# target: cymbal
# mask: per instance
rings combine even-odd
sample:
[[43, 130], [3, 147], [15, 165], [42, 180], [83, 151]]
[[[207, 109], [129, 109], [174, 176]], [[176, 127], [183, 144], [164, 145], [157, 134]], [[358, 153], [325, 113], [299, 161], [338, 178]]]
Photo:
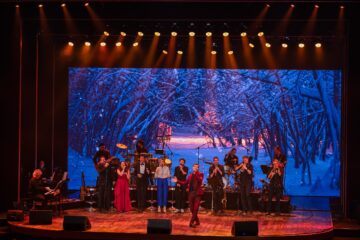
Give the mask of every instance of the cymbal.
[[121, 149], [127, 149], [128, 147], [126, 145], [121, 143], [117, 143], [116, 146], [117, 147]]
[[171, 160], [166, 158], [165, 161], [164, 159], [165, 164], [171, 164], [173, 162]]

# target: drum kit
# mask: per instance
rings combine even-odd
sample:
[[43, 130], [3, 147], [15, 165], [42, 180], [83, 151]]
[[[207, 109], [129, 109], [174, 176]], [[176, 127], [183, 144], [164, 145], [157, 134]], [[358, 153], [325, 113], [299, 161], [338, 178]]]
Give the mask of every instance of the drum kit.
[[[129, 153], [129, 147], [126, 145], [122, 143], [118, 143], [117, 142], [116, 147], [122, 150], [126, 150], [126, 152], [122, 156], [127, 164], [128, 167], [133, 168], [134, 164], [138, 162], [140, 158], [140, 156], [144, 156], [145, 157], [145, 161], [149, 163], [150, 165], [150, 170], [152, 174], [154, 174], [156, 169], [159, 165], [160, 160], [164, 159], [165, 165], [169, 167], [171, 170], [172, 160], [168, 158], [167, 158], [165, 154], [160, 158], [156, 158], [152, 156], [154, 155], [150, 153]], [[134, 161], [131, 161], [133, 157]]]

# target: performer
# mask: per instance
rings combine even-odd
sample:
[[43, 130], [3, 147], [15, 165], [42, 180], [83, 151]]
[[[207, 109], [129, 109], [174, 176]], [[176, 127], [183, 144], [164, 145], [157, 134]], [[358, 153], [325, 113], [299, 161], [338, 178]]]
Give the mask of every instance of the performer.
[[100, 210], [100, 212], [105, 212], [109, 210], [111, 205], [111, 198], [112, 178], [112, 174], [110, 165], [109, 160], [112, 160], [110, 159], [106, 160], [104, 156], [100, 156], [100, 161], [96, 164], [96, 168], [99, 174], [97, 181], [98, 191], [98, 207]]
[[149, 179], [150, 171], [150, 165], [147, 163], [145, 163], [145, 158], [144, 156], [140, 156], [139, 161], [135, 165], [134, 173], [136, 177], [137, 196], [138, 208], [138, 212], [143, 212], [145, 207], [146, 197], [146, 193]]
[[202, 188], [203, 177], [203, 173], [199, 172], [199, 165], [194, 163], [193, 168], [193, 173], [189, 175], [185, 181], [181, 181], [174, 177], [174, 182], [187, 186], [189, 204], [192, 215], [190, 222], [189, 227], [195, 227], [200, 224], [200, 222], [198, 216], [198, 212], [201, 198], [204, 192]]
[[280, 200], [282, 192], [282, 182], [280, 164], [278, 159], [274, 159], [272, 162], [272, 167], [267, 177], [270, 179], [269, 190], [268, 206], [267, 211], [267, 215], [271, 214], [272, 197], [273, 197], [274, 193], [276, 197], [276, 214], [279, 215], [280, 213]]
[[51, 191], [50, 187], [46, 187], [41, 180], [42, 175], [42, 171], [39, 169], [35, 169], [32, 174], [32, 177], [29, 182], [29, 187], [28, 191], [31, 198], [35, 200], [41, 201], [42, 205], [42, 207], [45, 207], [46, 205], [46, 200], [55, 195], [53, 193], [51, 194], [46, 195], [44, 194]]
[[231, 168], [232, 169], [234, 169], [235, 165], [238, 165], [238, 157], [236, 155], [236, 150], [237, 152], [236, 148], [232, 148], [225, 156], [224, 161], [225, 165]]
[[48, 179], [50, 175], [44, 161], [42, 159], [39, 163], [39, 168], [42, 172], [42, 179]]
[[220, 210], [220, 213], [224, 213], [223, 209], [222, 200], [224, 196], [224, 185], [222, 179], [224, 175], [225, 171], [223, 166], [219, 164], [219, 160], [217, 156], [216, 155], [213, 159], [213, 163], [209, 169], [209, 182], [212, 188], [213, 192], [213, 198], [214, 214], [217, 214]]
[[285, 154], [282, 154], [281, 149], [279, 146], [276, 146], [274, 149], [274, 158], [278, 159], [280, 164], [281, 165], [283, 165], [280, 167], [285, 167], [287, 162], [287, 159]]
[[235, 167], [235, 170], [240, 170], [239, 178], [240, 180], [240, 190], [241, 204], [243, 212], [243, 215], [246, 215], [248, 211], [252, 214], [252, 206], [250, 194], [252, 186], [253, 172], [253, 168], [252, 164], [249, 162], [249, 158], [248, 156], [244, 156], [242, 157], [243, 161], [239, 166]]
[[141, 153], [148, 153], [148, 151], [144, 145], [144, 141], [141, 139], [139, 139], [136, 146], [136, 153], [140, 154]]
[[110, 153], [106, 148], [104, 143], [100, 143], [99, 145], [99, 149], [95, 154], [93, 158], [94, 165], [96, 165], [100, 159], [101, 156], [104, 156], [106, 160], [107, 159], [111, 158], [110, 157]]
[[[178, 212], [184, 213], [186, 198], [186, 188], [182, 185], [179, 183], [176, 184], [175, 193], [175, 201], [176, 213], [180, 213]], [[174, 177], [181, 181], [185, 181], [188, 173], [188, 167], [185, 166], [185, 162], [186, 162], [184, 158], [181, 158], [179, 161], [179, 167], [178, 165], [175, 169]]]
[[115, 199], [114, 200], [114, 206], [118, 212], [127, 212], [131, 210], [130, 192], [129, 189], [130, 170], [127, 166], [126, 168], [126, 163], [122, 160], [119, 167], [116, 171], [118, 177], [116, 183], [115, 182], [114, 195]]
[[163, 212], [166, 213], [167, 200], [168, 194], [168, 179], [170, 176], [170, 172], [169, 167], [165, 165], [165, 160], [160, 158], [160, 162], [158, 167], [156, 168], [155, 173], [155, 178], [157, 182], [157, 192], [158, 210], [159, 214], [161, 212], [161, 208], [163, 208]]

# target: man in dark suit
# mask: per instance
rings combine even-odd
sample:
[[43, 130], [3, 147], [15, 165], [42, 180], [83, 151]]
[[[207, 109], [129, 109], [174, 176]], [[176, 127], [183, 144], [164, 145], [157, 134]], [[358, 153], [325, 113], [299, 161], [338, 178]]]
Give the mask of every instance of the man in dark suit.
[[224, 168], [223, 166], [219, 164], [219, 159], [216, 155], [213, 159], [213, 163], [209, 169], [209, 181], [211, 185], [213, 192], [214, 212], [214, 214], [218, 214], [219, 210], [221, 212], [219, 213], [224, 213], [223, 208], [222, 200], [224, 196], [224, 186], [223, 181], [222, 179], [225, 174]]
[[175, 176], [174, 181], [175, 182], [179, 183], [185, 186], [187, 186], [188, 194], [189, 205], [192, 215], [189, 226], [192, 227], [196, 227], [196, 225], [200, 225], [200, 222], [198, 216], [198, 212], [200, 204], [201, 198], [204, 193], [202, 186], [204, 174], [200, 172], [199, 171], [199, 165], [194, 163], [193, 168], [193, 173], [189, 175], [185, 182], [177, 179]]
[[137, 196], [138, 206], [138, 210], [139, 212], [143, 212], [145, 208], [146, 197], [146, 193], [149, 179], [150, 171], [150, 166], [149, 164], [145, 162], [145, 158], [144, 156], [140, 156], [139, 161], [135, 166], [134, 173], [136, 177]]

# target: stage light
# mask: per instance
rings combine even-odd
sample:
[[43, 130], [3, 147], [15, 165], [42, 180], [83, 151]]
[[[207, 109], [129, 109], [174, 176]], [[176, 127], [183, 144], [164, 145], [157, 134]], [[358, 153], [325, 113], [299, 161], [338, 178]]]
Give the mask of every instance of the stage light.
[[119, 47], [123, 44], [120, 42], [116, 42], [115, 46], [116, 44], [116, 47]]
[[182, 55], [183, 53], [183, 51], [179, 50], [178, 49], [177, 54]]
[[293, 8], [296, 6], [293, 4], [289, 5]]
[[258, 35], [260, 37], [264, 35], [264, 32], [259, 32]]
[[189, 32], [189, 36], [193, 37], [194, 35], [195, 37], [195, 32]]
[[224, 37], [228, 37], [229, 35], [229, 33], [228, 32], [224, 32], [223, 35]]
[[134, 42], [133, 45], [133, 47], [136, 47], [140, 44], [138, 42]]
[[265, 6], [269, 8], [270, 6], [270, 4], [265, 4], [267, 5]]
[[339, 7], [342, 9], [346, 8], [342, 5]]
[[173, 37], [177, 36], [177, 32], [171, 32], [171, 36], [175, 36]]
[[89, 7], [89, 3], [87, 2], [83, 5], [87, 7], [88, 5]]
[[66, 7], [66, 5], [67, 4], [63, 3], [62, 2], [61, 7]]
[[241, 34], [241, 37], [243, 37], [247, 36], [247, 33], [245, 32], [241, 32], [240, 36]]
[[91, 43], [87, 41], [83, 44], [85, 44], [85, 46], [91, 46]]
[[268, 48], [272, 47], [271, 46], [271, 44], [267, 42], [266, 41], [265, 46]]
[[211, 52], [212, 55], [216, 55], [218, 53], [214, 50], [212, 51]]
[[319, 8], [319, 5], [315, 5], [315, 8]]
[[299, 43], [298, 46], [300, 48], [304, 48], [305, 46], [305, 44], [303, 43]]
[[38, 7], [41, 8], [43, 7], [43, 4], [39, 4]]
[[286, 43], [282, 43], [282, 45], [280, 45], [284, 48], [287, 48], [288, 46], [288, 44]]
[[126, 33], [125, 32], [121, 32], [120, 35], [124, 37], [126, 36]]
[[103, 47], [106, 46], [106, 42], [101, 42], [100, 45], [101, 46]]
[[138, 32], [138, 36], [142, 36], [141, 37], [145, 34], [142, 32]]
[[226, 53], [229, 55], [233, 55], [233, 51], [231, 50]]
[[104, 36], [109, 36], [110, 35], [109, 32], [105, 31], [103, 32]]
[[160, 32], [155, 32], [154, 35], [159, 37], [161, 34]]
[[249, 47], [254, 48], [256, 46], [252, 43], [249, 43]]
[[17, 5], [14, 6], [17, 8], [21, 7], [17, 4]]
[[209, 37], [213, 36], [212, 35], [212, 33], [210, 32], [206, 32], [206, 36]]
[[68, 46], [73, 47], [74, 45], [74, 43], [70, 41], [68, 42]]
[[162, 53], [166, 55], [169, 53], [165, 50], [163, 50]]
[[315, 45], [316, 48], [318, 48], [322, 47], [322, 44], [319, 42], [318, 41]]

